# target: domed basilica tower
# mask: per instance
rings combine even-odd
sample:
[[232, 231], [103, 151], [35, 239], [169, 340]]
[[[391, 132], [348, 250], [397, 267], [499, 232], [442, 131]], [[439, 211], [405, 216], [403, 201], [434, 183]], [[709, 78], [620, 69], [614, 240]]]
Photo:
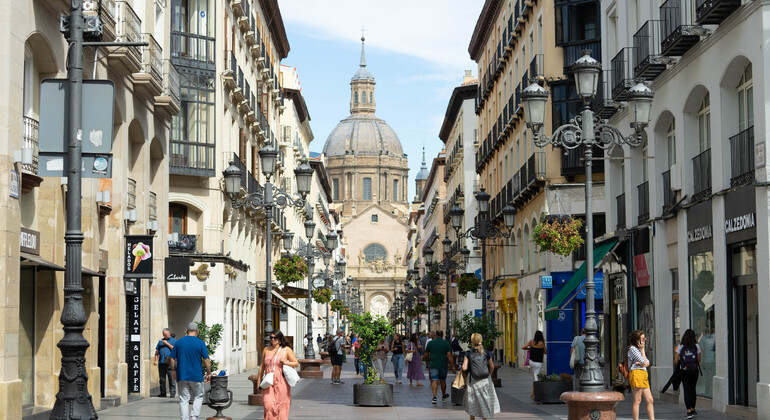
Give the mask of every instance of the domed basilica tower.
[[407, 270], [406, 261], [409, 205], [407, 196], [408, 186], [408, 163], [398, 136], [386, 122], [376, 116], [375, 79], [366, 67], [363, 36], [360, 66], [351, 79], [350, 115], [339, 123], [328, 136], [323, 151], [326, 157], [328, 177], [332, 187], [333, 206], [341, 218], [343, 233], [342, 241], [347, 261], [347, 273], [352, 279], [352, 284], [347, 284], [347, 290], [360, 294], [365, 311], [384, 316], [394, 303], [395, 290], [402, 289]]

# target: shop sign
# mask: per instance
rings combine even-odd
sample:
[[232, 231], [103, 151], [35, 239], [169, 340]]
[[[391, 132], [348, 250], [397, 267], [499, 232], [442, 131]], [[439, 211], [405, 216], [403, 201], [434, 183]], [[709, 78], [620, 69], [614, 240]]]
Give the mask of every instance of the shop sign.
[[19, 173], [11, 168], [10, 172], [10, 176], [9, 195], [10, 197], [18, 199], [20, 194], [20, 184]]
[[40, 232], [28, 229], [22, 227], [20, 233], [20, 251], [35, 255], [40, 255]]
[[635, 287], [645, 287], [649, 286], [650, 280], [650, 275], [648, 269], [647, 258], [648, 260], [649, 253], [633, 256], [634, 272], [634, 279]]
[[553, 277], [551, 276], [541, 275], [543, 276], [540, 276], [541, 283], [540, 287], [543, 289], [549, 289], [553, 288]]
[[725, 220], [725, 233], [731, 233], [755, 227], [755, 213], [751, 213], [740, 216], [738, 216]]
[[190, 259], [181, 257], [167, 257], [165, 260], [165, 276], [167, 282], [189, 282], [190, 278]]
[[127, 313], [126, 320], [126, 341], [127, 349], [126, 353], [128, 369], [128, 392], [133, 393], [139, 393], [141, 381], [141, 280], [128, 280], [126, 285], [131, 284], [134, 294], [126, 294], [126, 309]]
[[713, 232], [712, 225], [707, 225], [705, 226], [699, 227], [688, 231], [688, 243], [692, 243], [706, 239], [712, 238]]
[[126, 235], [124, 254], [125, 254], [125, 277], [134, 278], [151, 278], [153, 275], [153, 261], [152, 257], [153, 247], [153, 235]]

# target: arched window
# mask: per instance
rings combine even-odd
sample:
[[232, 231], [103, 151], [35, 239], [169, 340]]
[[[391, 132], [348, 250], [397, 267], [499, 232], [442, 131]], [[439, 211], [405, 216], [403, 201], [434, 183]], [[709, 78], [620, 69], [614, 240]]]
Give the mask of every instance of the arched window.
[[377, 243], [371, 243], [365, 247], [363, 251], [364, 253], [366, 262], [375, 261], [381, 259], [387, 261], [388, 255], [386, 248], [382, 245]]
[[366, 92], [364, 91], [362, 91], [361, 94], [362, 103], [366, 104]]
[[745, 68], [737, 89], [738, 92], [739, 132], [746, 130], [754, 125], [753, 94], [753, 84], [752, 65], [748, 64]]
[[369, 102], [372, 103], [373, 103], [373, 94], [371, 91], [369, 94]]
[[701, 153], [709, 149], [711, 144], [710, 133], [710, 94], [707, 92], [704, 98], [700, 105], [698, 112], [698, 123], [699, 145], [699, 152]]
[[169, 204], [169, 233], [187, 234], [187, 226], [186, 222], [187, 216], [187, 207], [177, 204]]
[[354, 104], [358, 105], [358, 92], [356, 92], [358, 91], [354, 92]]
[[666, 139], [667, 137], [668, 168], [671, 168], [676, 162], [676, 130], [675, 119], [672, 120], [667, 130]]

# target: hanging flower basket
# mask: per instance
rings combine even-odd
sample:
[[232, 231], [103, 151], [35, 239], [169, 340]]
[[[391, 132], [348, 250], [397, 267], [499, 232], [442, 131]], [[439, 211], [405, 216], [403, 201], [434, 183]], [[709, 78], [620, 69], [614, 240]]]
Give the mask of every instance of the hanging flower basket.
[[343, 306], [339, 311], [340, 315], [345, 316], [351, 315], [350, 314], [350, 308], [346, 306]]
[[340, 300], [335, 299], [330, 302], [330, 308], [334, 311], [340, 311], [345, 307], [344, 303]]
[[420, 315], [428, 313], [427, 312], [427, 308], [425, 304], [420, 303], [416, 305], [414, 309], [416, 313], [416, 315]]
[[444, 295], [440, 293], [435, 293], [429, 296], [429, 303], [431, 307], [436, 308], [441, 307], [444, 303]]
[[285, 256], [276, 261], [273, 266], [273, 271], [276, 279], [284, 285], [297, 282], [303, 280], [308, 273], [308, 267], [304, 259], [296, 255], [291, 257]]
[[463, 296], [465, 296], [469, 293], [476, 293], [481, 285], [481, 281], [475, 274], [471, 273], [465, 273], [460, 275], [456, 282], [458, 289], [458, 293]]
[[325, 304], [330, 302], [332, 297], [332, 290], [328, 288], [317, 288], [312, 291], [312, 297], [314, 301], [321, 304]]
[[540, 252], [550, 252], [561, 255], [566, 256], [570, 255], [583, 245], [584, 241], [580, 234], [580, 229], [584, 223], [578, 219], [574, 219], [569, 216], [564, 216], [542, 215], [539, 223], [533, 229], [532, 239], [538, 247]]
[[414, 308], [410, 308], [406, 310], [406, 316], [410, 318], [413, 318], [417, 316], [418, 315], [415, 309]]

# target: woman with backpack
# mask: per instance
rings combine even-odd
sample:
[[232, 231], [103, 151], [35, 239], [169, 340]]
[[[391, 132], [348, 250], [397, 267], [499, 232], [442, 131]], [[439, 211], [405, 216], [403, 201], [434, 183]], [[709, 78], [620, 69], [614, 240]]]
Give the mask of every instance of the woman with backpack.
[[628, 361], [628, 377], [633, 398], [632, 407], [632, 416], [633, 420], [639, 420], [639, 408], [642, 398], [645, 398], [646, 410], [649, 420], [654, 420], [654, 415], [653, 398], [651, 394], [647, 369], [650, 363], [645, 353], [646, 337], [642, 330], [636, 330], [631, 333], [628, 338], [629, 344], [627, 355]]
[[674, 352], [674, 366], [679, 365], [680, 369], [680, 374], [684, 395], [684, 400], [687, 411], [686, 419], [692, 419], [697, 413], [695, 409], [696, 403], [696, 387], [699, 375], [699, 366], [701, 358], [701, 350], [700, 346], [696, 341], [695, 332], [691, 329], [687, 329], [682, 336], [681, 342], [676, 348]]
[[487, 355], [482, 345], [483, 337], [479, 334], [474, 332], [471, 336], [471, 343], [472, 349], [467, 352], [462, 365], [462, 374], [467, 372], [467, 376], [465, 392], [463, 403], [464, 408], [472, 420], [478, 417], [485, 419], [494, 417], [494, 414], [501, 412], [495, 389], [491, 379], [491, 375], [494, 370], [494, 363]]

